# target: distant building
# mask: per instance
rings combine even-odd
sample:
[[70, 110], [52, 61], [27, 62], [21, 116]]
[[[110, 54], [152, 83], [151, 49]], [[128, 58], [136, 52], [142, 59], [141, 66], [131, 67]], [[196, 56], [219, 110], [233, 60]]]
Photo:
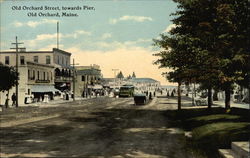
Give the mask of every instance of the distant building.
[[76, 71], [75, 94], [76, 97], [81, 97], [79, 96], [85, 97], [91, 94], [92, 91], [97, 88], [102, 88], [100, 82], [101, 84], [101, 80], [102, 76], [100, 66], [96, 65], [92, 65], [90, 66], [79, 66], [75, 67]]
[[134, 85], [138, 90], [145, 91], [153, 91], [157, 90], [160, 86], [160, 82], [151, 78], [133, 78], [129, 80], [128, 83]]
[[123, 85], [127, 84], [135, 86], [138, 90], [145, 91], [153, 91], [159, 88], [160, 86], [160, 82], [151, 78], [137, 78], [123, 79], [123, 80], [116, 78], [104, 78], [102, 82], [104, 86], [112, 88], [118, 88], [122, 86]]
[[[62, 90], [65, 89], [70, 90], [71, 88], [72, 77], [71, 76], [72, 72], [72, 68], [70, 66], [70, 59], [71, 53], [58, 49], [54, 48], [52, 51], [25, 51], [24, 49], [18, 52], [19, 56], [18, 66], [19, 76], [19, 89], [18, 94], [19, 92], [18, 99], [20, 105], [24, 104], [31, 95], [33, 95], [36, 101], [41, 101], [44, 97], [45, 94], [49, 95], [51, 100], [53, 98], [53, 94], [58, 89]], [[16, 66], [16, 51], [6, 51], [4, 52], [0, 52], [0, 62], [8, 66]], [[6, 93], [0, 92], [0, 104], [4, 104], [6, 97]], [[9, 91], [10, 97], [15, 91], [15, 86]]]

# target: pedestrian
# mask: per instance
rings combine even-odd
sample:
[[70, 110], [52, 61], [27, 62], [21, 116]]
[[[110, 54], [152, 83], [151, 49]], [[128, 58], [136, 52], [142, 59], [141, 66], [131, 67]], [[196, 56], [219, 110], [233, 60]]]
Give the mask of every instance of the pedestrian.
[[174, 91], [172, 91], [171, 96], [172, 97], [174, 97]]
[[8, 98], [9, 93], [7, 93], [6, 96], [5, 107], [8, 108], [9, 104], [9, 96]]
[[16, 105], [16, 94], [14, 92], [11, 98], [12, 100], [12, 106]]
[[150, 91], [149, 95], [149, 99], [152, 100], [152, 93]]

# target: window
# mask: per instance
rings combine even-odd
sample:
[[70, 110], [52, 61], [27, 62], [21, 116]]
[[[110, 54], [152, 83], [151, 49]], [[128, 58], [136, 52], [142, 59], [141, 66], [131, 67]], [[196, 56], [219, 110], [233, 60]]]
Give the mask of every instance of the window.
[[37, 80], [39, 80], [40, 79], [39, 72], [38, 70], [37, 72]]
[[8, 65], [10, 64], [9, 57], [10, 56], [5, 56], [5, 64]]
[[82, 76], [82, 81], [85, 81], [85, 76]]
[[46, 56], [46, 64], [51, 64], [51, 57], [50, 56]]
[[62, 57], [62, 63], [64, 66], [64, 57]]
[[57, 64], [59, 64], [59, 56], [57, 56]]
[[30, 70], [28, 70], [28, 79], [30, 80], [31, 79]]
[[35, 70], [33, 70], [33, 80], [35, 80]]
[[49, 80], [49, 72], [47, 72], [47, 80]]
[[20, 56], [20, 64], [23, 65], [25, 64], [25, 57], [24, 56]]
[[43, 80], [46, 80], [46, 74], [47, 73], [43, 72]]
[[34, 56], [34, 62], [38, 63], [38, 56]]

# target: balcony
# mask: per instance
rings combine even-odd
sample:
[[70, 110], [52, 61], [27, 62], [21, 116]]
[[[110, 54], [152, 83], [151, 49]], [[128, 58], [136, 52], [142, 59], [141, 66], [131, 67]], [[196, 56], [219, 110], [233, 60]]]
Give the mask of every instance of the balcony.
[[50, 80], [35, 80], [35, 83], [50, 83]]
[[72, 77], [59, 76], [55, 76], [55, 82], [68, 82], [72, 81]]

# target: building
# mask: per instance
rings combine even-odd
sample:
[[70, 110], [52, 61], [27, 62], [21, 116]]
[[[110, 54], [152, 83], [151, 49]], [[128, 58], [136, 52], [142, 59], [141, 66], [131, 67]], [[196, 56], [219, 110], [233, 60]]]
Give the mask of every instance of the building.
[[75, 67], [76, 71], [75, 92], [75, 96], [78, 97], [86, 97], [90, 95], [91, 95], [92, 91], [96, 89], [100, 89], [103, 87], [100, 85], [102, 76], [100, 68], [100, 66], [93, 64], [95, 65], [85, 66], [79, 66]]
[[[43, 100], [45, 95], [48, 95], [53, 100], [53, 93], [59, 90], [66, 90], [64, 89], [70, 90], [71, 88], [72, 77], [71, 76], [72, 72], [72, 68], [70, 66], [70, 59], [71, 53], [58, 49], [54, 48], [52, 51], [30, 51], [22, 50], [18, 52], [19, 58], [18, 64], [19, 80], [18, 98], [20, 105], [25, 104], [30, 96], [34, 96], [35, 101], [39, 101]], [[4, 52], [0, 52], [0, 62], [8, 66], [16, 66], [16, 51], [6, 51]], [[6, 93], [0, 92], [0, 104], [4, 104], [6, 97]], [[8, 92], [10, 97], [15, 91], [15, 86]]]
[[155, 80], [151, 78], [133, 78], [127, 79], [109, 78], [104, 78], [102, 82], [105, 87], [114, 88], [119, 88], [123, 85], [132, 85], [138, 89], [138, 90], [143, 91], [154, 91], [160, 88], [160, 82]]
[[160, 88], [160, 82], [151, 78], [131, 78], [133, 79], [129, 79], [128, 83], [134, 85], [138, 90], [143, 91], [154, 91]]

